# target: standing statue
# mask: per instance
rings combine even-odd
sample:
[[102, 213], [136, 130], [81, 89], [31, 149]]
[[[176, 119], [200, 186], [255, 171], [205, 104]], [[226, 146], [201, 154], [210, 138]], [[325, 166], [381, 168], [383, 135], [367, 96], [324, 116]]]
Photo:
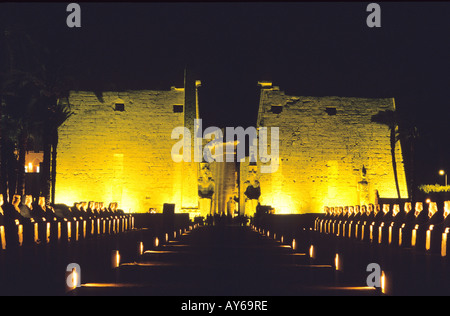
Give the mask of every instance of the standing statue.
[[245, 203], [245, 213], [249, 214], [253, 214], [256, 212], [256, 208], [258, 204], [261, 193], [260, 184], [257, 175], [257, 166], [249, 164], [248, 179], [244, 182], [245, 188], [244, 195], [246, 196]]
[[367, 171], [364, 165], [362, 166], [361, 175], [361, 181], [358, 182], [358, 191], [359, 199], [358, 197], [359, 203], [360, 204], [365, 205], [369, 203], [369, 184], [367, 180]]
[[198, 187], [199, 203], [199, 207], [201, 215], [205, 217], [211, 214], [213, 197], [215, 189], [215, 183], [212, 177], [210, 168], [209, 163], [202, 162], [200, 165], [200, 176], [198, 179]]

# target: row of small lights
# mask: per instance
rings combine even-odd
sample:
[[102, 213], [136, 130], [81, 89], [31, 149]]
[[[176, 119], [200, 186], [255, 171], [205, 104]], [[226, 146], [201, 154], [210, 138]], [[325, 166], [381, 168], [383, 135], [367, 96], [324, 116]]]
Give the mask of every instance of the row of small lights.
[[[185, 234], [199, 227], [198, 223], [193, 225], [188, 226], [190, 227], [184, 229], [180, 229], [177, 231], [173, 231], [173, 238], [176, 239], [176, 238]], [[154, 249], [159, 248], [161, 244], [159, 238], [160, 237], [155, 236], [152, 243]], [[144, 250], [144, 244], [141, 240], [141, 242], [139, 242], [138, 253], [139, 255], [143, 255], [145, 251]], [[166, 233], [164, 239], [165, 239], [165, 243], [169, 243], [169, 233]], [[118, 267], [118, 266], [119, 265], [115, 266]]]
[[[269, 230], [265, 231], [265, 229], [259, 228], [258, 228], [254, 225], [252, 225], [252, 230], [256, 232], [261, 234], [263, 236], [271, 237], [270, 231]], [[315, 254], [315, 249], [314, 245], [310, 245], [309, 252], [309, 256], [311, 259], [315, 259], [316, 255]], [[297, 249], [297, 243], [295, 238], [294, 237], [290, 245], [285, 245], [288, 247], [292, 248], [292, 250], [296, 251]], [[282, 244], [284, 244], [284, 236], [281, 236], [280, 240], [277, 240], [277, 236], [276, 233], [273, 233], [272, 236], [273, 239], [281, 243]]]
[[[339, 255], [339, 253], [336, 253], [334, 261], [334, 266], [336, 271], [343, 271], [342, 259], [342, 255]], [[386, 276], [384, 271], [381, 271], [381, 292], [386, 295]], [[252, 224], [252, 230], [259, 233], [263, 236], [271, 237], [270, 231], [265, 232], [265, 229], [259, 228]], [[309, 256], [312, 260], [316, 258], [316, 251], [314, 245], [311, 244], [309, 250]], [[297, 250], [297, 243], [294, 237], [291, 244], [286, 246], [292, 248], [293, 252]], [[285, 237], [281, 236], [280, 240], [277, 240], [276, 233], [273, 233], [272, 236], [273, 239], [280, 242], [282, 245], [284, 242], [284, 238]]]
[[[71, 281], [74, 287], [68, 288], [69, 291], [74, 289], [80, 285], [80, 278], [79, 271], [76, 270], [76, 268], [71, 268], [71, 277], [72, 277]], [[112, 269], [119, 268], [121, 263], [121, 258], [119, 250], [112, 250], [112, 265], [111, 263]], [[195, 224], [190, 226], [187, 228], [178, 230], [173, 232], [173, 238], [175, 239], [180, 236], [187, 233], [192, 230], [198, 228], [199, 224]], [[138, 245], [138, 253], [140, 256], [144, 254], [144, 244], [141, 240]], [[159, 238], [155, 236], [152, 242], [154, 248], [159, 248], [161, 244]], [[165, 233], [165, 242], [167, 243], [169, 240], [169, 233]]]

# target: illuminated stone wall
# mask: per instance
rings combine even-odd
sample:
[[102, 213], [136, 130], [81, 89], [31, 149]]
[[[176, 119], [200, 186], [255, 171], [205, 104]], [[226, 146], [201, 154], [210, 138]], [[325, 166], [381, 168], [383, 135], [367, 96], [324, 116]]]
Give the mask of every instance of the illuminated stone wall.
[[[260, 203], [274, 207], [277, 213], [294, 213], [321, 212], [324, 205], [334, 206], [339, 205], [353, 205], [374, 202], [377, 189], [381, 198], [393, 198], [397, 197], [393, 172], [390, 145], [389, 130], [387, 126], [371, 122], [371, 117], [381, 111], [395, 109], [394, 99], [373, 99], [341, 97], [309, 97], [289, 96], [269, 83], [262, 84], [258, 121], [258, 127], [279, 127], [279, 139], [280, 157], [278, 170], [273, 173], [259, 173], [262, 193]], [[406, 181], [400, 145], [397, 142], [396, 153], [398, 174], [402, 199], [407, 197]], [[363, 166], [365, 167], [367, 185], [361, 184]], [[246, 165], [242, 164], [241, 179], [245, 182]]]
[[[193, 118], [198, 118], [198, 105], [197, 87], [201, 84], [191, 78], [187, 85], [194, 93], [185, 94], [185, 88], [172, 88], [166, 91], [154, 91], [148, 90], [117, 92], [104, 92], [101, 100], [92, 92], [72, 92], [70, 96], [71, 108], [74, 113], [60, 128], [57, 163], [56, 202], [70, 204], [75, 201], [92, 200], [106, 202], [117, 201], [125, 211], [146, 212], [151, 208], [161, 211], [164, 203], [175, 203], [177, 212], [185, 209], [194, 213], [198, 211], [198, 163], [174, 163], [171, 156], [172, 147], [178, 140], [171, 140], [172, 129], [183, 125], [193, 131]], [[382, 198], [396, 198], [396, 192], [391, 160], [389, 134], [389, 127], [371, 122], [371, 117], [383, 110], [394, 110], [394, 99], [373, 99], [330, 97], [309, 97], [289, 96], [269, 83], [262, 85], [257, 127], [279, 127], [280, 158], [277, 172], [257, 174], [261, 189], [260, 204], [274, 207], [277, 213], [301, 213], [322, 211], [324, 205], [334, 206], [374, 202], [376, 189]], [[236, 187], [237, 171], [233, 163], [212, 163], [212, 169], [217, 191], [214, 197], [213, 212], [225, 211], [227, 198], [239, 193], [241, 214], [253, 215], [245, 206], [244, 192], [248, 177], [249, 161], [239, 164], [240, 193]], [[396, 152], [398, 173], [402, 198], [407, 198], [405, 175], [400, 147], [397, 142]], [[362, 184], [363, 165], [366, 171], [367, 185]], [[116, 108], [116, 103], [124, 105], [124, 111]], [[258, 171], [262, 167], [258, 161]]]
[[[183, 106], [185, 101], [184, 89], [172, 88], [167, 91], [153, 91], [147, 90], [119, 92], [104, 92], [102, 102], [91, 92], [71, 92], [70, 97], [71, 108], [74, 113], [61, 127], [59, 133], [58, 158], [56, 186], [56, 202], [70, 204], [75, 201], [90, 200], [106, 202], [117, 201], [125, 211], [140, 212], [147, 212], [151, 207], [161, 211], [164, 203], [175, 203], [178, 211], [182, 206], [197, 207], [197, 182], [196, 175], [190, 183], [186, 183], [185, 171], [193, 168], [183, 168], [184, 162], [174, 163], [171, 157], [171, 149], [176, 140], [171, 140], [171, 133], [174, 127], [184, 126], [184, 112], [174, 111], [174, 105]], [[124, 111], [115, 110], [115, 103], [124, 103]], [[191, 190], [182, 191], [182, 185], [192, 186]]]

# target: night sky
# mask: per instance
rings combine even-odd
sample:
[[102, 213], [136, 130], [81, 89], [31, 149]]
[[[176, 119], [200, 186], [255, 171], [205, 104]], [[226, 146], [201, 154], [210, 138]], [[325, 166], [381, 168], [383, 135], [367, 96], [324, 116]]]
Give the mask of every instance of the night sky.
[[258, 80], [270, 80], [288, 94], [306, 96], [395, 97], [398, 111], [416, 124], [422, 137], [416, 149], [419, 179], [425, 183], [443, 182], [437, 171], [441, 168], [450, 170], [449, 158], [450, 148], [448, 89], [450, 85], [450, 3], [401, 2], [397, 3], [380, 2], [382, 28], [369, 28], [366, 24], [368, 2], [330, 3], [297, 2], [205, 3], [95, 3], [80, 2], [82, 27], [70, 29], [66, 25], [66, 3], [36, 3], [0, 4], [0, 26], [21, 25], [42, 44], [54, 51], [67, 68], [68, 73], [75, 78], [74, 88], [96, 90], [169, 88], [173, 85], [182, 87], [184, 67], [188, 66], [202, 82], [199, 94], [203, 126], [255, 126], [259, 96]]

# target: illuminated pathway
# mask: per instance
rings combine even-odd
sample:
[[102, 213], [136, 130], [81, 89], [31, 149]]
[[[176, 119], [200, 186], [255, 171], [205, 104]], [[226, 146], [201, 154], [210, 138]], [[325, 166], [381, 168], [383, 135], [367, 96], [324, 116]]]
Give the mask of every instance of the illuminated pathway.
[[[224, 295], [228, 296], [251, 295], [257, 296], [342, 294], [359, 295], [376, 294], [375, 290], [362, 287], [341, 287], [337, 284], [335, 267], [330, 264], [315, 263], [306, 253], [294, 253], [290, 247], [257, 232], [248, 227], [217, 225], [197, 228], [164, 245], [148, 250], [146, 246], [153, 244], [153, 237], [142, 235], [144, 250], [143, 255], [130, 256], [121, 260], [120, 267], [110, 270], [112, 272], [102, 277], [92, 274], [86, 278], [82, 275], [83, 285], [70, 293], [77, 295], [206, 295]], [[138, 249], [137, 244], [131, 247]]]
[[[368, 263], [378, 263], [386, 272], [388, 288], [393, 289], [393, 295], [450, 294], [450, 271], [447, 260], [437, 255], [423, 254], [412, 249], [399, 249], [373, 243], [369, 243], [326, 235], [317, 235], [310, 231], [296, 230], [294, 251], [289, 237], [283, 238], [286, 244], [282, 244], [279, 236], [275, 239], [272, 233], [256, 231], [249, 227], [218, 225], [201, 227], [176, 236], [172, 233], [167, 243], [161, 235], [158, 247], [154, 247], [155, 233], [152, 229], [140, 229], [127, 232], [84, 239], [72, 243], [42, 244], [0, 252], [0, 295], [127, 295], [216, 296], [343, 295], [380, 295], [379, 291], [365, 286], [368, 275], [367, 269]], [[74, 263], [80, 268], [81, 287], [67, 291], [68, 265]], [[112, 254], [117, 251], [120, 255], [120, 265], [115, 268], [116, 258]], [[335, 254], [339, 254], [338, 265], [341, 271], [336, 271]], [[315, 247], [310, 254], [311, 244]]]

